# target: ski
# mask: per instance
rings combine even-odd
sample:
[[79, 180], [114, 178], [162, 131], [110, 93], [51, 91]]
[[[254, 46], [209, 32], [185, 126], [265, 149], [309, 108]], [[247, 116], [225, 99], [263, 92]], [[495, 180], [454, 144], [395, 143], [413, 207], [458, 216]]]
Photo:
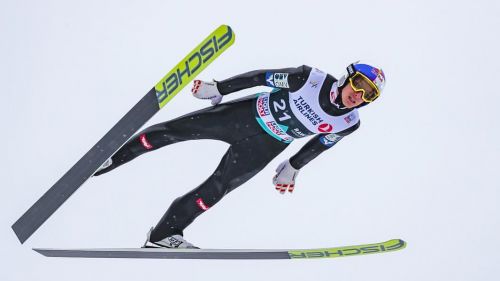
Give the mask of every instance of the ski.
[[[29, 209], [11, 226], [21, 243], [25, 242], [62, 204], [109, 158], [155, 114], [164, 106], [195, 77], [228, 48], [234, 43], [235, 36], [231, 28], [226, 25], [221, 25], [206, 38], [152, 88], [129, 112], [125, 114], [111, 130], [105, 135]], [[171, 42], [171, 46], [175, 46], [175, 42]]]
[[126, 248], [104, 249], [50, 249], [34, 248], [33, 250], [47, 257], [95, 258], [118, 258], [141, 259], [242, 259], [306, 259], [333, 258], [364, 255], [390, 252], [400, 250], [406, 248], [406, 242], [399, 239], [395, 239], [380, 243], [328, 248], [292, 250], [273, 250], [253, 249], [249, 250], [239, 249], [176, 249], [154, 248]]

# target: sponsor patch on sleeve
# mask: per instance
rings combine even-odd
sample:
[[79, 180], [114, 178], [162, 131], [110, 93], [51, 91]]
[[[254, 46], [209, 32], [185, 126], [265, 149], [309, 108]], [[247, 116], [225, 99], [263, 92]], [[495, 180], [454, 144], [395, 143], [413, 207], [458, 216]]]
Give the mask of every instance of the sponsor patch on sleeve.
[[334, 134], [329, 134], [327, 135], [322, 135], [319, 139], [322, 144], [328, 147], [331, 147], [343, 138]]
[[266, 72], [266, 82], [267, 86], [281, 88], [289, 88], [288, 77], [289, 73], [280, 73]]

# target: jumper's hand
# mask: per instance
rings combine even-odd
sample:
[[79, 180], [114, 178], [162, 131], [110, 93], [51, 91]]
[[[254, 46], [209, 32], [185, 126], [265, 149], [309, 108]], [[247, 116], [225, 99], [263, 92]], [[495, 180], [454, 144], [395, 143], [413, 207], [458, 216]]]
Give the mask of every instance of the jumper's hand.
[[273, 178], [273, 183], [276, 189], [283, 195], [287, 190], [291, 193], [293, 192], [295, 183], [295, 179], [299, 172], [299, 170], [292, 167], [289, 161], [290, 160], [286, 160], [280, 164], [276, 170], [276, 174]]
[[212, 105], [216, 105], [220, 103], [223, 97], [219, 91], [217, 87], [217, 82], [213, 81], [214, 82], [207, 82], [199, 80], [194, 80], [193, 85], [192, 92], [194, 97], [201, 99], [210, 99], [212, 104]]

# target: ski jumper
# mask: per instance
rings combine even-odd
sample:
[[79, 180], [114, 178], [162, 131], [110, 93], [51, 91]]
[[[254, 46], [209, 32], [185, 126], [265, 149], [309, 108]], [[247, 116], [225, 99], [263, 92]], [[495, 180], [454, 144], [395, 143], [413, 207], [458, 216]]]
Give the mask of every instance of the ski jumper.
[[224, 95], [255, 86], [268, 86], [273, 88], [271, 92], [263, 93], [224, 103], [197, 111], [172, 120], [149, 127], [133, 137], [111, 157], [113, 161], [111, 166], [96, 173], [98, 175], [108, 172], [140, 155], [174, 143], [190, 140], [209, 139], [224, 141], [230, 146], [213, 174], [195, 189], [174, 200], [151, 234], [150, 240], [154, 242], [176, 234], [183, 235], [183, 231], [198, 216], [213, 206], [227, 194], [254, 176], [287, 147], [293, 139], [315, 135], [300, 151], [290, 158], [290, 163], [295, 169], [300, 169], [313, 159], [359, 127], [360, 122], [357, 110], [343, 107], [335, 77], [316, 69], [304, 65], [296, 68], [256, 70], [217, 82], [218, 91]]

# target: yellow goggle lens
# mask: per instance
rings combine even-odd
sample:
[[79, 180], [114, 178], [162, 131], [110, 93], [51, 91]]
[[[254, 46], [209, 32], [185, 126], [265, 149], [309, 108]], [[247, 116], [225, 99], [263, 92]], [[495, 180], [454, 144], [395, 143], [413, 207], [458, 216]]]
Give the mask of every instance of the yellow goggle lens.
[[350, 78], [349, 79], [351, 87], [357, 92], [362, 92], [362, 99], [366, 102], [372, 102], [377, 98], [379, 97], [380, 93], [377, 87], [371, 80], [361, 73], [357, 72], [359, 73], [356, 73]]

